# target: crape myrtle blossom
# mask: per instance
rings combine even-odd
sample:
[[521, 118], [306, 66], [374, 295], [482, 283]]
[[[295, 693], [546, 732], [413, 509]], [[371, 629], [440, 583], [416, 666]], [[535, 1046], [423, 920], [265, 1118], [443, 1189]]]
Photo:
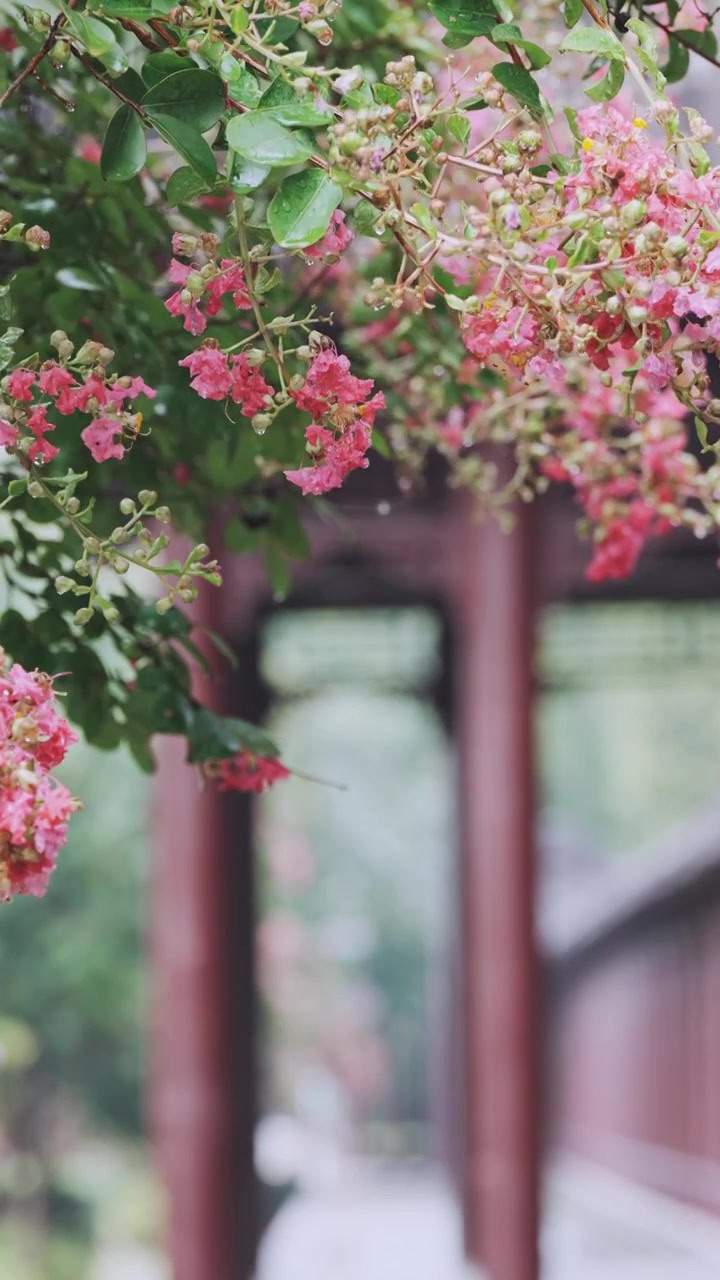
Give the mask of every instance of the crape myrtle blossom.
[[290, 775], [288, 768], [276, 757], [264, 756], [248, 750], [244, 750], [232, 757], [214, 761], [206, 766], [206, 771], [216, 780], [221, 791], [229, 791], [233, 790], [248, 793], [262, 793], [276, 782], [287, 779]]
[[[209, 233], [199, 237], [177, 232], [173, 237], [173, 253], [178, 256], [172, 259], [168, 272], [169, 283], [180, 286], [165, 302], [165, 307], [172, 316], [183, 317], [183, 327], [196, 337], [207, 329], [207, 321], [219, 313], [226, 297], [230, 296], [237, 310], [250, 310], [251, 304], [243, 264], [236, 258], [223, 258], [217, 261], [218, 239]], [[208, 258], [203, 265], [179, 262], [178, 257], [191, 258], [198, 253]]]
[[226, 355], [214, 339], [207, 339], [202, 346], [179, 362], [180, 366], [188, 369], [191, 376], [191, 387], [204, 399], [218, 400], [231, 399], [240, 406], [244, 415], [252, 417], [266, 408], [273, 398], [273, 389], [265, 380], [257, 367], [252, 364], [246, 353]]
[[381, 392], [371, 396], [374, 384], [373, 379], [360, 379], [351, 373], [349, 359], [329, 347], [314, 356], [305, 379], [300, 387], [290, 390], [297, 407], [313, 415], [313, 422], [305, 431], [307, 451], [313, 462], [299, 469], [285, 471], [285, 476], [305, 494], [319, 495], [340, 487], [350, 471], [368, 467], [367, 453], [372, 441], [372, 431], [376, 414], [385, 407], [385, 398]]
[[97, 343], [88, 343], [86, 355], [95, 362], [91, 369], [71, 369], [58, 361], [50, 360], [36, 368], [18, 367], [0, 383], [0, 444], [7, 448], [21, 448], [31, 463], [48, 463], [58, 454], [59, 448], [46, 437], [60, 425], [47, 415], [54, 412], [63, 418], [80, 412], [91, 417], [90, 423], [79, 434], [95, 462], [122, 458], [126, 450], [126, 441], [135, 438], [143, 417], [132, 408], [131, 402], [141, 395], [153, 399], [157, 393], [139, 377], [109, 375], [106, 366], [114, 353]]
[[69, 819], [79, 804], [64, 786], [51, 776], [51, 771], [63, 761], [68, 748], [79, 739], [57, 709], [52, 678], [37, 671], [29, 672], [18, 664], [10, 665], [4, 652], [0, 649], [0, 902], [6, 902], [19, 894], [44, 895], [59, 851], [66, 839]]

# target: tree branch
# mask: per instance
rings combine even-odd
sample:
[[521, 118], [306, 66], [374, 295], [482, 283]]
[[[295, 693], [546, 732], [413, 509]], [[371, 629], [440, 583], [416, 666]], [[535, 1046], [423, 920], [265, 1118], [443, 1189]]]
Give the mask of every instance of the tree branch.
[[58, 37], [60, 29], [66, 21], [64, 14], [60, 14], [54, 20], [42, 45], [0, 97], [0, 110], [4, 107], [13, 94], [20, 88], [24, 81], [34, 74], [39, 65], [52, 49]]

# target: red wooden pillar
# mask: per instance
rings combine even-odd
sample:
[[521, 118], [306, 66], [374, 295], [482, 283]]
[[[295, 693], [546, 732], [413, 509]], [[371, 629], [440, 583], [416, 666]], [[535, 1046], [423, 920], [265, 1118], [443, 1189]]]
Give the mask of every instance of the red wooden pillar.
[[462, 799], [461, 880], [463, 926], [465, 1101], [465, 1222], [467, 1255], [483, 1265], [490, 1280], [538, 1280], [538, 1116], [537, 975], [534, 943], [533, 768], [532, 733], [532, 613], [528, 514], [522, 509], [515, 533], [503, 534], [492, 521], [481, 524], [463, 520], [458, 536], [458, 721]]
[[[168, 737], [159, 744], [160, 771], [155, 790], [154, 855], [151, 938], [152, 1002], [150, 1111], [157, 1158], [168, 1201], [168, 1244], [173, 1280], [250, 1280], [254, 1269], [256, 1227], [253, 1140], [255, 1101], [253, 947], [253, 876], [248, 805], [242, 798], [221, 796], [213, 786], [200, 788], [197, 771], [184, 763], [185, 742]], [[228, 691], [217, 685], [203, 691], [228, 714], [237, 710]], [[254, 681], [254, 656], [240, 651], [238, 677], [251, 689]]]

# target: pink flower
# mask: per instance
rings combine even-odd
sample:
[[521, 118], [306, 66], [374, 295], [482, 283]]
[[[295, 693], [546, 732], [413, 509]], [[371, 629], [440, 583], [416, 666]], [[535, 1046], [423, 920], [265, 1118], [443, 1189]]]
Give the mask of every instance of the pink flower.
[[124, 445], [114, 437], [121, 435], [123, 429], [122, 424], [118, 419], [109, 417], [102, 417], [92, 421], [81, 433], [81, 438], [89, 450], [94, 460], [99, 463], [112, 459], [121, 459], [125, 453]]
[[84, 412], [88, 410], [88, 402], [93, 399], [99, 407], [104, 406], [108, 399], [108, 389], [106, 383], [93, 375], [89, 375], [82, 386], [73, 392], [75, 408]]
[[49, 462], [59, 453], [59, 449], [42, 436], [35, 440], [28, 450], [28, 457], [31, 462]]
[[99, 166], [102, 153], [102, 146], [100, 142], [91, 136], [85, 136], [78, 141], [77, 154], [81, 159]]
[[179, 362], [180, 367], [187, 367], [191, 375], [191, 386], [202, 398], [217, 400], [225, 399], [231, 391], [232, 381], [225, 352], [215, 347], [201, 347]]
[[232, 400], [241, 405], [242, 411], [245, 415], [250, 417], [268, 408], [268, 398], [272, 401], [273, 389], [266, 381], [258, 369], [250, 365], [245, 354], [230, 356], [231, 372], [231, 384], [230, 393]]
[[18, 429], [0, 419], [0, 446], [7, 447], [12, 447], [17, 443], [18, 437]]
[[64, 786], [51, 777], [49, 771], [63, 760], [67, 749], [78, 738], [55, 706], [51, 678], [37, 671], [30, 673], [17, 663], [9, 669], [5, 656], [0, 650], [0, 902], [11, 900], [17, 893], [39, 896], [45, 892], [59, 849], [66, 839], [68, 820], [78, 805]]
[[261, 793], [276, 782], [287, 778], [291, 773], [277, 757], [267, 757], [247, 751], [242, 751], [230, 759], [215, 761], [212, 767], [213, 775], [217, 778], [220, 791], [237, 790], [243, 792]]
[[312, 260], [325, 257], [339, 257], [348, 246], [354, 237], [354, 232], [346, 225], [346, 216], [343, 210], [335, 210], [328, 229], [322, 238], [302, 251], [305, 257]]
[[127, 379], [128, 385], [124, 387], [118, 379], [106, 388], [108, 401], [118, 408], [122, 408], [125, 399], [133, 400], [141, 394], [151, 399], [155, 398], [157, 394], [156, 390], [146, 384], [142, 378]]
[[320, 495], [340, 487], [350, 472], [368, 466], [366, 455], [371, 443], [371, 427], [363, 422], [356, 422], [350, 426], [336, 439], [331, 433], [313, 424], [306, 433], [308, 444], [318, 451], [314, 464], [295, 470], [287, 470], [283, 473], [289, 481], [299, 487], [304, 495]]
[[206, 293], [209, 299], [206, 305], [207, 316], [215, 316], [221, 308], [223, 298], [228, 292], [232, 294], [234, 304], [238, 309], [245, 310], [250, 309], [252, 305], [246, 284], [243, 266], [239, 261], [231, 259], [223, 259], [220, 264], [221, 268], [219, 274], [209, 279], [206, 286]]
[[317, 418], [337, 406], [357, 405], [364, 401], [372, 390], [374, 384], [371, 379], [359, 379], [351, 373], [349, 360], [332, 349], [319, 351], [312, 361], [303, 387], [296, 391], [291, 391], [291, 395], [300, 409], [308, 412]]
[[44, 366], [40, 373], [38, 379], [38, 384], [41, 392], [55, 398], [62, 391], [75, 385], [73, 375], [64, 367], [55, 363]]
[[34, 371], [23, 369], [16, 369], [9, 375], [8, 382], [8, 389], [9, 393], [14, 399], [24, 402], [30, 402], [32, 399], [32, 388], [35, 384], [36, 376]]
[[8, 53], [20, 47], [14, 33], [11, 28], [5, 27], [0, 28], [0, 51]]
[[598, 543], [592, 560], [586, 572], [587, 579], [595, 582], [626, 577], [634, 570], [645, 540], [645, 533], [639, 529], [634, 527], [625, 519], [618, 519], [610, 522], [605, 531], [602, 540]]

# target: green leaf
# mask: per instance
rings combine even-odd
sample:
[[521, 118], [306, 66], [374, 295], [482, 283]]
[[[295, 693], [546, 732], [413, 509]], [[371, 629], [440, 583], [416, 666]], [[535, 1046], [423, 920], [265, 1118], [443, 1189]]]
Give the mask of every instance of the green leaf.
[[502, 62], [495, 65], [492, 69], [493, 76], [515, 99], [522, 106], [528, 107], [535, 115], [542, 114], [542, 101], [538, 87], [532, 75], [526, 70], [510, 62]]
[[274, 167], [280, 167], [302, 163], [310, 158], [312, 149], [304, 138], [292, 132], [265, 113], [257, 115], [253, 112], [231, 120], [227, 127], [228, 145], [242, 155], [256, 162]]
[[148, 112], [148, 117], [160, 136], [175, 149], [191, 168], [210, 185], [214, 184], [217, 174], [216, 160], [212, 150], [199, 132], [184, 122], [168, 116]]
[[[429, 7], [434, 17], [455, 37], [461, 38], [464, 45], [477, 36], [487, 36], [498, 23], [499, 15], [494, 0], [430, 0]], [[463, 47], [460, 43], [456, 47]]]
[[198, 195], [208, 189], [207, 183], [189, 166], [183, 166], [175, 171], [169, 178], [166, 188], [166, 198], [170, 207], [174, 207], [192, 200]]
[[262, 95], [262, 90], [257, 79], [242, 62], [235, 59], [231, 53], [225, 53], [218, 63], [218, 71], [226, 81], [232, 98], [244, 105], [253, 107], [257, 105]]
[[263, 183], [271, 171], [270, 166], [256, 163], [231, 151], [229, 155], [230, 164], [228, 181], [233, 190], [240, 194], [246, 194], [254, 190]]
[[89, 54], [100, 61], [112, 72], [119, 75], [128, 70], [128, 62], [111, 28], [99, 20], [74, 11], [61, 4], [69, 27], [75, 36]]
[[471, 128], [471, 123], [464, 114], [457, 112], [448, 116], [447, 121], [448, 132], [464, 147], [469, 139]]
[[708, 438], [708, 427], [704, 420], [696, 415], [694, 421], [697, 436], [703, 452], [709, 451]]
[[607, 72], [603, 79], [585, 90], [587, 96], [593, 101], [598, 103], [611, 101], [619, 92], [623, 85], [625, 77], [625, 65], [619, 61], [611, 61], [608, 66]]
[[311, 94], [301, 99], [291, 85], [278, 76], [263, 94], [257, 106], [256, 112], [268, 112], [278, 123], [290, 127], [320, 127], [329, 125], [333, 119], [332, 112], [325, 107], [318, 106]]
[[527, 53], [532, 69], [536, 70], [548, 65], [551, 61], [551, 56], [536, 44], [524, 38], [519, 27], [512, 23], [502, 23], [492, 29], [490, 38], [494, 44], [504, 47], [509, 43], [521, 48]]
[[676, 34], [682, 38], [684, 43], [700, 53], [712, 58], [716, 57], [718, 50], [718, 41], [712, 29], [708, 28], [704, 31], [697, 31], [690, 29], [678, 29]]
[[191, 65], [187, 59], [169, 51], [151, 54], [147, 57], [141, 69], [142, 78], [149, 89], [153, 87], [173, 74], [186, 69]]
[[144, 129], [137, 112], [128, 105], [122, 105], [109, 122], [104, 138], [100, 165], [102, 177], [106, 180], [125, 182], [136, 176], [145, 164], [147, 153]]
[[222, 717], [206, 708], [197, 708], [191, 718], [188, 733], [189, 761], [193, 763], [233, 756], [244, 749], [263, 756], [276, 757], [279, 753], [275, 744], [263, 731], [242, 719]]
[[377, 430], [373, 430], [372, 435], [372, 447], [384, 458], [390, 460], [393, 456], [392, 451], [386, 438]]
[[184, 123], [203, 133], [212, 128], [221, 117], [225, 109], [225, 96], [222, 81], [211, 72], [195, 68], [189, 68], [174, 73], [150, 88], [142, 101], [143, 109], [150, 114], [160, 114], [171, 117]]
[[605, 59], [625, 61], [625, 54], [621, 43], [612, 33], [596, 26], [588, 27], [577, 27], [570, 31], [563, 41], [560, 47], [560, 52], [579, 52], [599, 57]]
[[563, 5], [563, 17], [566, 27], [571, 28], [577, 24], [582, 15], [584, 6], [581, 0], [564, 0]]
[[675, 83], [683, 79], [688, 72], [690, 59], [689, 50], [674, 37], [670, 37], [668, 51], [668, 60], [660, 69], [667, 83]]
[[230, 18], [230, 24], [232, 31], [236, 34], [240, 34], [247, 29], [250, 20], [247, 11], [239, 5], [235, 4], [231, 11]]
[[277, 244], [286, 248], [303, 248], [319, 241], [327, 230], [333, 213], [342, 199], [342, 188], [332, 181], [321, 169], [306, 169], [297, 173], [286, 176], [270, 202], [267, 213], [268, 224]]
[[131, 0], [101, 0], [92, 6], [93, 12], [97, 8], [104, 12], [108, 17], [129, 18], [147, 22], [152, 18], [161, 14], [167, 14], [173, 6], [173, 0]]

